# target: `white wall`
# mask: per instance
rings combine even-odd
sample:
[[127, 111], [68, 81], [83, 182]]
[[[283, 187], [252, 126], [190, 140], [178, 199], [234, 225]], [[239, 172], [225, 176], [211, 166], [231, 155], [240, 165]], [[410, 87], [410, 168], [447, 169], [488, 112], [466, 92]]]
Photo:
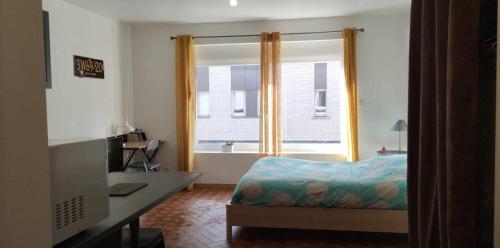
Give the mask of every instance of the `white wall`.
[[[360, 105], [359, 110], [360, 152], [362, 158], [370, 158], [381, 145], [386, 145], [390, 148], [397, 148], [397, 134], [389, 131], [394, 122], [399, 118], [407, 119], [407, 81], [408, 63], [409, 13], [383, 15], [277, 21], [264, 21], [209, 24], [143, 24], [133, 26], [132, 32], [134, 79], [134, 119], [136, 126], [143, 128], [150, 137], [167, 139], [167, 145], [162, 147], [158, 158], [162, 165], [176, 169], [175, 79], [175, 41], [171, 41], [168, 37], [180, 34], [209, 35], [245, 34], [256, 34], [266, 31], [295, 32], [335, 30], [350, 26], [363, 27], [367, 30], [358, 35], [358, 77]], [[256, 156], [233, 154], [196, 154], [196, 170], [204, 172], [202, 183], [236, 183]], [[325, 156], [309, 156], [313, 159], [325, 159]], [[330, 161], [340, 156], [329, 156]], [[406, 144], [406, 133], [403, 140]]]
[[42, 45], [41, 0], [27, 0], [23, 1], [0, 1], [0, 135], [0, 247], [5, 248], [44, 247], [52, 247], [50, 199], [50, 188], [45, 99], [45, 93], [42, 85]]
[[[132, 88], [131, 29], [129, 25], [121, 24], [111, 19], [80, 8], [60, 0], [43, 0], [43, 9], [49, 11], [50, 19], [50, 31], [52, 74], [52, 89], [47, 90], [48, 131], [49, 139], [53, 140], [66, 139], [99, 138], [113, 135], [111, 125], [123, 124], [127, 117], [132, 119]], [[104, 60], [105, 74], [105, 79], [81, 78], [73, 76], [73, 55], [85, 56]]]

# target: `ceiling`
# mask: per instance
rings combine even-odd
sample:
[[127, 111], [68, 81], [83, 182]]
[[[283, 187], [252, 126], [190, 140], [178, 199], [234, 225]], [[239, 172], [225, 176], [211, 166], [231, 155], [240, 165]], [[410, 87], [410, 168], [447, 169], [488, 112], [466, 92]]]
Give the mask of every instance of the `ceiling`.
[[228, 0], [64, 0], [71, 3], [94, 12], [125, 22], [135, 23], [146, 22], [196, 23], [228, 22], [241, 21], [310, 18], [342, 16], [386, 12], [408, 11], [410, 4], [410, 0], [238, 0], [238, 7], [231, 7]]

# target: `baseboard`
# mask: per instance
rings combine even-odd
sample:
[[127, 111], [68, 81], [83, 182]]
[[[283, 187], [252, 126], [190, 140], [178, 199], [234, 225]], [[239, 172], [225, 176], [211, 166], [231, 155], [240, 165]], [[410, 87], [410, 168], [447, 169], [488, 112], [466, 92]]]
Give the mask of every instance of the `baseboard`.
[[236, 184], [213, 184], [199, 183], [195, 183], [194, 186], [197, 189], [229, 189], [234, 190], [236, 186]]

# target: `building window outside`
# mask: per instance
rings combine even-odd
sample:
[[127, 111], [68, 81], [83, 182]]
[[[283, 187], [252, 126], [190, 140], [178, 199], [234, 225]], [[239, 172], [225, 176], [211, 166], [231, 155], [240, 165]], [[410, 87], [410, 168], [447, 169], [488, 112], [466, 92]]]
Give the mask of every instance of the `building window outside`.
[[197, 67], [196, 72], [197, 97], [197, 116], [200, 118], [210, 118], [210, 96], [209, 71], [209, 67], [205, 66]]
[[326, 90], [322, 89], [318, 90], [316, 90], [315, 95], [315, 111], [314, 116], [317, 117], [326, 117]]
[[234, 90], [236, 91], [232, 91], [232, 116], [235, 117], [245, 117], [246, 115], [246, 96], [245, 91], [238, 91]]
[[210, 116], [210, 101], [209, 92], [207, 91], [199, 91], [197, 95], [197, 114], [199, 118], [209, 118]]
[[259, 114], [258, 104], [259, 100], [260, 74], [260, 65], [236, 65], [231, 67], [231, 79], [232, 101], [233, 110], [232, 117], [241, 118], [241, 117], [250, 118], [258, 118]]
[[327, 63], [314, 63], [314, 79], [315, 99], [314, 117], [327, 117], [327, 110], [326, 112], [327, 104], [326, 98], [327, 96]]

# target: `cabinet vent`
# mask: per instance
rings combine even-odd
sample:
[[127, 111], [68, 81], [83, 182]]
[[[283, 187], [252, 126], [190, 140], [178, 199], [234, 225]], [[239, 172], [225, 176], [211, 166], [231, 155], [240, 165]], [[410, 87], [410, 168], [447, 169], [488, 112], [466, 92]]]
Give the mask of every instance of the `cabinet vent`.
[[55, 223], [56, 231], [71, 224], [83, 219], [85, 216], [85, 204], [83, 195], [66, 200], [63, 202], [56, 204], [55, 209]]

